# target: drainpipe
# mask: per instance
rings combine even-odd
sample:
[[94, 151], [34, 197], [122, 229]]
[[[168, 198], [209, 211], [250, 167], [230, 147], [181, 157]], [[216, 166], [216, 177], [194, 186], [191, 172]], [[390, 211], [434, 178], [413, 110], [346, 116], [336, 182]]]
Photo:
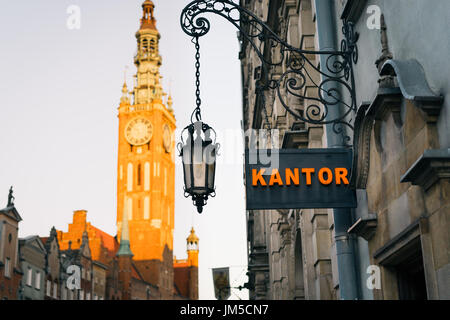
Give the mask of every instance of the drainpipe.
[[[352, 224], [352, 214], [351, 209], [333, 208], [334, 218], [335, 241], [339, 278], [339, 284], [340, 298], [344, 300], [353, 300], [358, 299], [358, 294], [357, 279], [355, 261], [354, 244], [347, 231]], [[333, 4], [334, 0], [314, 0], [316, 12], [316, 26], [318, 38], [319, 50], [324, 51], [336, 51], [335, 29], [333, 25]], [[334, 133], [332, 124], [326, 125], [326, 136], [328, 148], [338, 148], [343, 147], [343, 142], [340, 135]], [[327, 118], [338, 118], [340, 114], [340, 109], [331, 107], [329, 111]], [[326, 65], [326, 55], [320, 55], [320, 64], [322, 67]], [[327, 90], [331, 88], [325, 84], [323, 89]]]

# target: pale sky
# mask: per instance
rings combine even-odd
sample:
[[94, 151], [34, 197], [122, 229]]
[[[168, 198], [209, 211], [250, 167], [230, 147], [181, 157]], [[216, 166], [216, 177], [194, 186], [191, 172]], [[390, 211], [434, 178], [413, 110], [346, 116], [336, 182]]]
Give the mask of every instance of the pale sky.
[[[86, 209], [90, 223], [112, 235], [116, 234], [116, 186], [118, 121], [117, 112], [124, 76], [125, 66], [129, 66], [127, 79], [130, 90], [134, 71], [133, 57], [136, 51], [135, 33], [139, 27], [142, 0], [23, 0], [2, 2], [0, 13], [0, 73], [0, 145], [2, 152], [0, 160], [0, 207], [6, 207], [9, 186], [14, 185], [15, 204], [23, 219], [19, 227], [20, 237], [36, 234], [47, 237], [52, 226], [65, 232], [72, 219], [73, 210]], [[244, 191], [241, 161], [225, 161], [218, 166], [216, 178], [217, 197], [209, 200], [202, 215], [198, 215], [191, 201], [183, 196], [182, 167], [178, 165], [176, 171], [176, 197], [174, 253], [180, 259], [186, 257], [186, 239], [193, 224], [200, 239], [199, 286], [201, 299], [214, 299], [211, 268], [230, 266], [231, 286], [244, 285], [247, 260]], [[218, 141], [222, 143], [222, 155], [237, 154], [237, 160], [242, 150], [242, 144], [228, 142], [221, 133], [239, 129], [242, 116], [240, 64], [238, 59], [239, 45], [234, 27], [219, 17], [209, 15], [212, 26], [210, 34], [200, 39], [201, 45], [203, 120], [219, 131]], [[157, 27], [161, 34], [160, 51], [164, 61], [161, 70], [166, 93], [171, 88], [178, 128], [186, 126], [194, 105], [194, 49], [189, 37], [182, 32], [179, 23], [181, 10], [190, 0], [153, 0], [156, 6]], [[72, 4], [81, 8], [81, 29], [71, 30], [67, 27], [68, 9]], [[232, 299], [248, 299], [248, 293], [233, 290]]]

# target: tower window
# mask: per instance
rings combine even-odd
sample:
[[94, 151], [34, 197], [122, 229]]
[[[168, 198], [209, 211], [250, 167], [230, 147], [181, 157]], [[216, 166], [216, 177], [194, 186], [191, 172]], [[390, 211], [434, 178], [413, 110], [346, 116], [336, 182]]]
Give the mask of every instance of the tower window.
[[156, 51], [156, 43], [154, 39], [151, 39], [150, 42], [150, 51], [151, 53], [155, 53]]
[[145, 191], [149, 191], [150, 187], [150, 163], [148, 162], [146, 162], [144, 166], [144, 189]]
[[128, 163], [127, 174], [127, 191], [132, 191], [133, 185], [133, 167], [132, 163]]
[[140, 187], [141, 183], [141, 164], [138, 164], [137, 169], [137, 185], [139, 185]]
[[147, 52], [148, 50], [148, 41], [147, 39], [143, 39], [142, 44], [142, 48], [144, 52]]

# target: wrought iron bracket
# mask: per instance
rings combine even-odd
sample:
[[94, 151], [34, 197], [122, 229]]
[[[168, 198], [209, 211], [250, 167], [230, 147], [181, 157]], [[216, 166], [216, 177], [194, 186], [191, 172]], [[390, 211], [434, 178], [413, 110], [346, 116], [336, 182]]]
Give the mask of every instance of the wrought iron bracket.
[[[195, 40], [207, 34], [210, 30], [211, 25], [205, 14], [213, 14], [223, 17], [235, 26], [239, 31], [240, 36], [251, 45], [261, 62], [262, 71], [261, 75], [267, 77], [258, 79], [256, 83], [256, 93], [261, 96], [261, 101], [265, 101], [264, 92], [268, 90], [275, 90], [281, 104], [295, 119], [314, 125], [324, 125], [331, 124], [334, 132], [343, 135], [344, 142], [351, 140], [343, 126], [353, 130], [353, 119], [357, 110], [353, 70], [353, 64], [357, 64], [358, 56], [357, 42], [359, 35], [355, 32], [353, 22], [343, 21], [342, 31], [344, 38], [341, 43], [340, 51], [316, 51], [293, 47], [285, 41], [251, 11], [229, 0], [194, 0], [183, 9], [180, 19], [181, 26], [184, 32]], [[288, 105], [291, 98], [308, 101], [303, 110], [296, 110]], [[313, 57], [326, 56], [326, 64], [319, 66]], [[270, 68], [277, 68], [282, 72], [275, 77], [270, 76]], [[340, 108], [340, 112], [330, 112], [331, 108]]]

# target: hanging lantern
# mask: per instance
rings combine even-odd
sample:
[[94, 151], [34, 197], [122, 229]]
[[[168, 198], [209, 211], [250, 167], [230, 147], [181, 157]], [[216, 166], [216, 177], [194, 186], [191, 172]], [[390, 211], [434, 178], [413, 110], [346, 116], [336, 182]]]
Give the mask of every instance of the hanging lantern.
[[[191, 196], [194, 204], [200, 214], [203, 210], [203, 206], [206, 205], [207, 199], [215, 196], [215, 179], [216, 157], [219, 145], [216, 141], [216, 133], [211, 127], [202, 122], [201, 114], [200, 81], [200, 46], [198, 41], [198, 37], [194, 37], [193, 42], [196, 48], [195, 62], [196, 72], [196, 107], [191, 116], [191, 124], [185, 127], [181, 135], [181, 141], [177, 146], [182, 159], [184, 176], [184, 193], [185, 197]], [[187, 132], [186, 141], [182, 136]], [[196, 122], [192, 121], [195, 115]]]
[[[178, 148], [183, 165], [185, 188], [184, 186], [185, 197], [191, 196], [194, 204], [200, 214], [203, 210], [203, 206], [206, 205], [207, 199], [215, 196], [215, 179], [216, 157], [219, 145], [216, 141], [216, 133], [211, 127], [201, 121], [193, 122], [183, 130], [180, 143], [178, 144]], [[183, 136], [187, 131], [187, 137], [185, 141]]]

